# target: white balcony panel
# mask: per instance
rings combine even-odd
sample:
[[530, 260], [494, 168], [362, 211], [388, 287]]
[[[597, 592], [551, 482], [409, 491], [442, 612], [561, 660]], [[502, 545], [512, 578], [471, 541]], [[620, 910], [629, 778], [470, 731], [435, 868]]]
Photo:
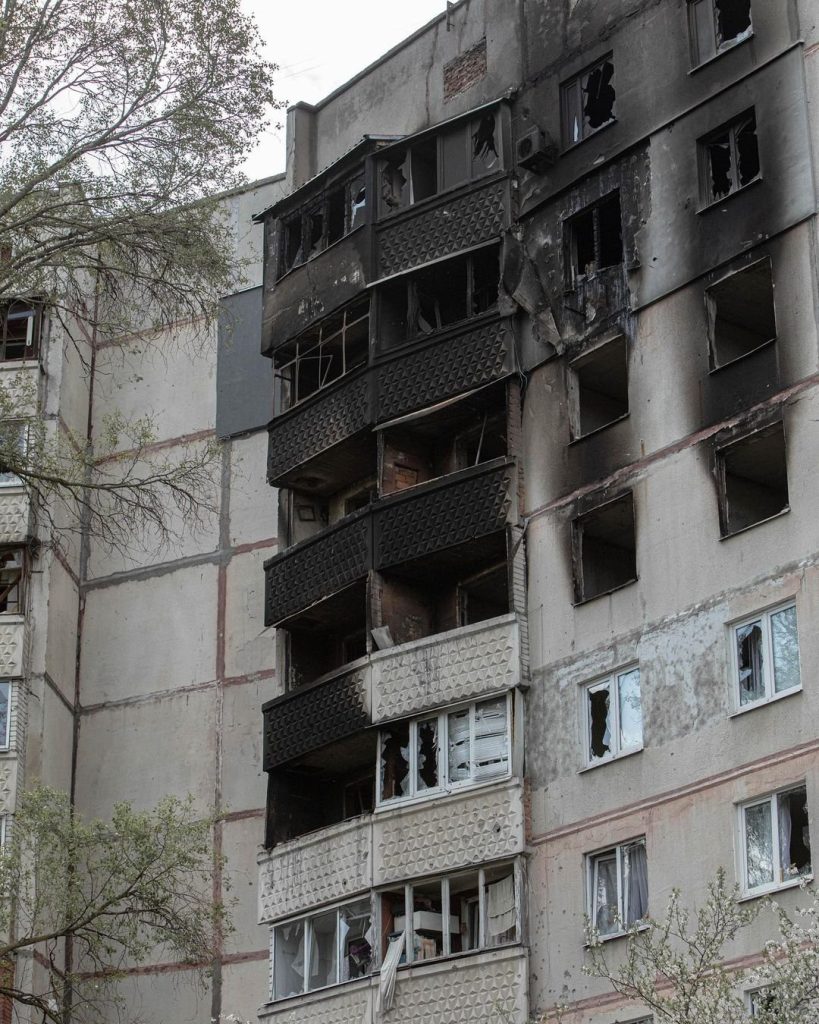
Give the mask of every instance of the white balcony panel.
[[25, 625], [22, 620], [15, 617], [16, 621], [6, 621], [0, 615], [0, 678], [20, 677], [23, 673], [23, 658]]
[[0, 544], [7, 545], [24, 542], [29, 532], [29, 501], [26, 493], [18, 488], [10, 488], [0, 487]]

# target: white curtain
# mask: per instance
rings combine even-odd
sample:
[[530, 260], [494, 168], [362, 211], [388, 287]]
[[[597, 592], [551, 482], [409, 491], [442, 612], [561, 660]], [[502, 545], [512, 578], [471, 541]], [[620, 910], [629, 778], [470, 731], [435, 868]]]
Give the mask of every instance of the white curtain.
[[405, 939], [405, 932], [402, 932], [397, 938], [390, 941], [389, 946], [381, 967], [378, 998], [377, 1011], [379, 1015], [391, 1009], [393, 1005], [398, 965], [404, 951]]
[[627, 915], [624, 925], [628, 927], [648, 915], [648, 889], [646, 849], [644, 843], [639, 843], [627, 848], [625, 852], [626, 864], [625, 866], [628, 898]]
[[502, 935], [511, 929], [515, 928], [516, 916], [514, 876], [510, 874], [496, 882], [487, 885], [487, 905], [488, 933], [493, 938]]
[[780, 858], [781, 876], [783, 880], [790, 876], [792, 863], [791, 852], [792, 822], [790, 808], [790, 802], [787, 795], [781, 795], [777, 800], [778, 823]]

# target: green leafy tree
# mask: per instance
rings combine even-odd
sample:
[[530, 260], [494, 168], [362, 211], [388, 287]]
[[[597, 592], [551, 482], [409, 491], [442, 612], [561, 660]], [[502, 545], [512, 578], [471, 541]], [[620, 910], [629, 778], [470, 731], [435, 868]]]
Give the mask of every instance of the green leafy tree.
[[[216, 936], [229, 927], [224, 908], [212, 900], [212, 822], [196, 818], [191, 803], [166, 798], [153, 812], [135, 812], [127, 803], [116, 806], [110, 821], [85, 821], [74, 812], [65, 793], [37, 786], [23, 795], [0, 856], [0, 966], [0, 996], [13, 1003], [23, 1018], [51, 1024], [107, 1024], [118, 1019], [133, 1020], [116, 985], [124, 969], [161, 958], [184, 962], [205, 969], [212, 961]], [[36, 954], [38, 967], [26, 970], [23, 965], [23, 953]]]

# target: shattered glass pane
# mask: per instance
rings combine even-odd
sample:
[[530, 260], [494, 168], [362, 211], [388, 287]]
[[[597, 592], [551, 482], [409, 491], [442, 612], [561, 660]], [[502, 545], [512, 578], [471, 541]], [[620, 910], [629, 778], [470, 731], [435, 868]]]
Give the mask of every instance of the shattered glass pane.
[[363, 222], [366, 208], [366, 191], [363, 174], [353, 179], [349, 186], [350, 206], [350, 223], [349, 230], [351, 231]]
[[638, 748], [643, 745], [643, 734], [639, 668], [618, 676], [618, 689], [620, 720], [620, 750]]
[[437, 788], [438, 784], [438, 719], [435, 717], [418, 723], [416, 727], [417, 743], [417, 772], [416, 787], [419, 792], [424, 790]]
[[620, 928], [620, 909], [618, 896], [617, 865], [616, 851], [612, 851], [595, 858], [594, 867], [592, 923], [601, 936], [616, 933]]
[[747, 888], [751, 889], [774, 882], [773, 849], [770, 800], [763, 803], [745, 808], [744, 817], [747, 873]]
[[715, 0], [715, 7], [717, 27], [717, 39], [719, 47], [738, 40], [751, 32], [751, 5], [750, 0]]
[[475, 711], [475, 731], [472, 779], [477, 780], [490, 778], [506, 773], [508, 762], [507, 724], [507, 699], [503, 697], [498, 699], [477, 704]]
[[591, 758], [602, 758], [609, 754], [611, 750], [610, 694], [608, 686], [588, 691], [589, 706], [590, 748]]
[[380, 771], [381, 800], [384, 801], [408, 795], [410, 790], [409, 751], [409, 722], [392, 724], [384, 728], [380, 735], [381, 744]]
[[337, 914], [334, 910], [323, 914], [317, 915], [310, 920], [310, 961], [308, 974], [307, 989], [310, 991], [337, 983]]
[[601, 127], [613, 119], [613, 111], [615, 96], [615, 91], [611, 83], [614, 70], [611, 61], [605, 61], [590, 72], [583, 86], [583, 90], [586, 96], [584, 112], [589, 129], [595, 130]]
[[305, 988], [304, 919], [278, 926], [274, 929], [273, 950], [273, 998], [280, 999], [302, 993]]
[[740, 187], [745, 185], [757, 177], [760, 171], [760, 165], [756, 129], [755, 115], [752, 115], [736, 128], [736, 145], [738, 157], [738, 174]]
[[728, 195], [732, 190], [731, 163], [731, 151], [729, 137], [727, 133], [708, 144], [707, 149], [711, 180], [711, 199], [718, 199]]
[[367, 975], [371, 971], [375, 938], [370, 903], [368, 899], [340, 908], [339, 926], [342, 948], [342, 961], [340, 967], [340, 981], [342, 982]]
[[775, 692], [780, 692], [800, 686], [800, 675], [796, 612], [796, 607], [789, 607], [770, 616], [774, 681]]
[[448, 776], [450, 784], [469, 780], [471, 771], [470, 752], [470, 714], [468, 708], [448, 715]]
[[481, 117], [472, 136], [473, 177], [497, 169], [500, 163], [500, 158], [496, 141], [496, 119], [495, 112], [493, 111], [485, 114]]
[[762, 652], [762, 624], [760, 620], [736, 629], [738, 677], [741, 706], [764, 697], [765, 693]]

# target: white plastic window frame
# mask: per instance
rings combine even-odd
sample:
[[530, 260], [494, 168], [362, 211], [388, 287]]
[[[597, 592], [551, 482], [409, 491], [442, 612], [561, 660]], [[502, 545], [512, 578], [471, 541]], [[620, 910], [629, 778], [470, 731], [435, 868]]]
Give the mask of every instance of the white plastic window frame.
[[618, 930], [600, 935], [601, 941], [606, 941], [627, 935], [634, 924], [640, 925], [640, 921], [627, 925], [623, 925], [627, 918], [626, 896], [623, 892], [623, 855], [625, 850], [641, 844], [646, 850], [646, 836], [644, 835], [586, 854], [586, 879], [587, 893], [586, 910], [589, 921], [594, 925], [597, 915], [597, 867], [600, 860], [609, 856], [614, 852], [616, 856], [617, 896], [617, 914], [622, 926]]
[[[583, 759], [585, 768], [596, 767], [638, 752], [644, 749], [644, 737], [642, 707], [642, 681], [639, 663], [632, 663], [609, 674], [583, 683], [581, 689], [583, 736]], [[638, 673], [641, 699], [641, 740], [639, 744], [624, 747], [620, 747], [620, 706], [619, 691], [621, 678], [635, 671]], [[614, 698], [613, 704], [611, 697], [609, 707], [613, 707], [611, 732], [613, 741], [609, 753], [600, 757], [593, 757], [591, 750], [591, 733], [592, 721], [589, 694], [608, 687]]]
[[[353, 979], [341, 980], [342, 944], [341, 930], [339, 924], [341, 912], [346, 908], [369, 901], [371, 926], [375, 935], [377, 935], [373, 926], [376, 920], [373, 892], [361, 894], [358, 898], [339, 903], [271, 925], [269, 951], [270, 960], [269, 983], [269, 998], [272, 1003], [286, 999], [295, 998], [334, 987]], [[276, 932], [280, 927], [299, 923], [303, 924], [302, 946], [305, 969], [301, 992], [282, 996], [276, 996], [275, 962], [275, 952]], [[309, 972], [307, 966], [312, 962], [312, 941], [313, 931], [311, 925], [315, 919], [325, 916], [333, 911], [336, 915], [336, 980], [326, 985], [309, 988]], [[372, 957], [368, 976], [378, 971], [381, 964], [377, 940], [372, 946]]]
[[[800, 885], [804, 881], [811, 881], [814, 877], [813, 873], [786, 878], [781, 875], [780, 840], [778, 818], [778, 801], [780, 797], [802, 789], [807, 791], [806, 784], [803, 780], [769, 793], [737, 804], [738, 841], [737, 845], [739, 864], [740, 890], [743, 897], [754, 897], [783, 889]], [[771, 831], [772, 845], [771, 854], [775, 877], [773, 882], [767, 883], [752, 887], [748, 885], [747, 838], [746, 837], [746, 813], [749, 809], [760, 806], [768, 804], [771, 820]]]
[[[381, 793], [382, 760], [381, 755], [381, 731], [379, 731], [376, 759], [376, 810], [419, 801], [472, 787], [493, 784], [511, 777], [512, 757], [512, 724], [513, 708], [511, 690], [479, 700], [449, 707], [439, 711], [420, 715], [412, 719], [409, 724], [409, 768], [410, 788], [408, 794], [383, 799]], [[489, 778], [475, 780], [473, 775], [475, 739], [475, 717], [477, 706], [497, 701], [502, 698], [506, 699], [506, 770]], [[470, 713], [470, 778], [458, 781], [449, 781], [449, 746], [448, 723], [449, 716], [467, 709]], [[417, 729], [419, 725], [437, 717], [438, 753], [438, 785], [434, 787], [417, 789]]]
[[5, 729], [0, 731], [0, 751], [7, 751], [10, 749], [11, 727], [12, 684], [10, 680], [0, 680], [0, 700], [4, 700], [6, 709], [5, 718]]
[[[440, 956], [416, 961], [414, 957], [414, 930], [413, 923], [414, 913], [406, 913], [407, 909], [414, 907], [413, 890], [414, 882], [404, 884], [405, 930], [405, 964], [437, 962], [452, 956], [459, 956], [517, 944], [523, 941], [522, 909], [523, 889], [523, 879], [520, 858], [490, 866], [497, 871], [509, 868], [513, 874], [514, 882], [516, 914], [515, 935], [514, 939], [496, 945], [489, 941], [487, 906], [487, 885], [486, 876], [488, 865], [473, 869], [478, 877], [478, 944], [475, 949], [453, 953], [451, 947], [451, 933], [445, 928], [442, 934], [442, 952]], [[442, 918], [444, 907], [450, 907], [450, 879], [470, 873], [469, 868], [424, 880], [422, 884], [426, 886], [437, 883], [441, 886]], [[381, 919], [381, 899], [376, 898], [378, 918], [378, 934], [384, 936], [384, 925]], [[382, 892], [395, 891], [397, 885], [375, 892], [378, 898]], [[380, 949], [375, 953], [380, 957]]]
[[[801, 656], [798, 663], [799, 673], [799, 685], [777, 692], [775, 688], [775, 678], [773, 660], [773, 646], [771, 628], [771, 617], [792, 608], [796, 614], [797, 652], [799, 657], [799, 618], [794, 598], [728, 624], [728, 634], [730, 683], [735, 714], [740, 714], [796, 694], [803, 690]], [[765, 696], [742, 703], [741, 698], [737, 644], [737, 634], [739, 630], [760, 621], [762, 625], [762, 671]]]

